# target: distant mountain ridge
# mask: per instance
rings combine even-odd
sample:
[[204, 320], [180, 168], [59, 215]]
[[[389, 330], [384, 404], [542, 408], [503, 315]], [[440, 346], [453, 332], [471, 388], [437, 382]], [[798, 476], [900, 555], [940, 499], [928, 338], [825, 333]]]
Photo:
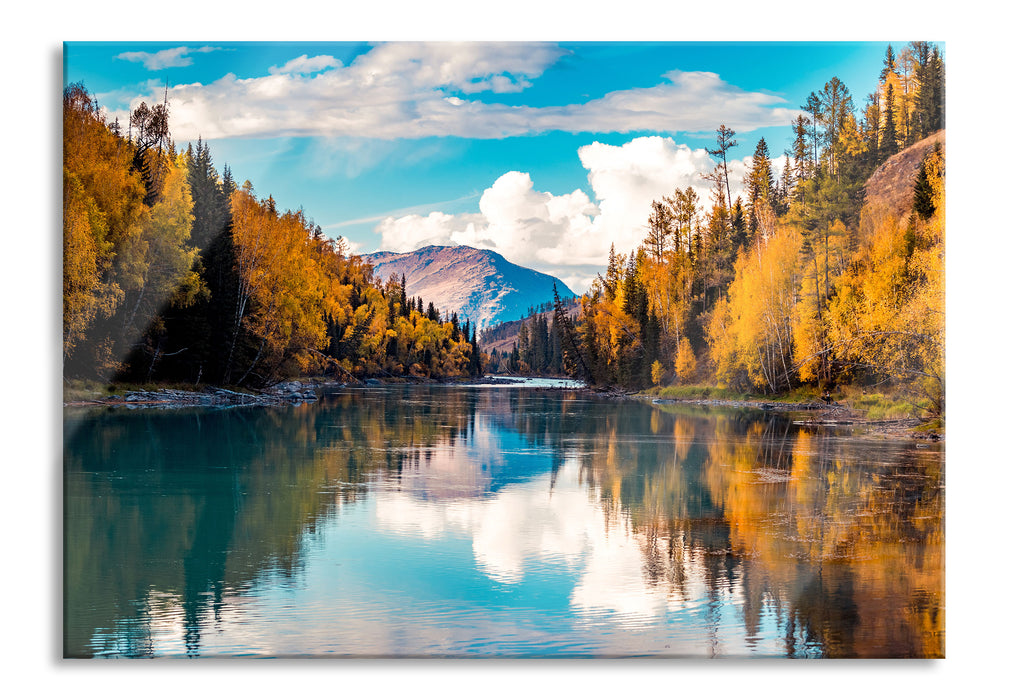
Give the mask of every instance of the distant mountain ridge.
[[530, 307], [553, 301], [554, 284], [561, 298], [572, 297], [573, 293], [562, 281], [552, 276], [514, 264], [493, 251], [465, 246], [428, 246], [408, 253], [378, 252], [362, 256], [373, 268], [377, 277], [383, 280], [406, 275], [406, 294], [411, 297], [420, 296], [425, 304], [431, 302], [444, 314], [458, 313], [460, 321], [468, 319], [480, 329], [506, 321], [522, 318]]

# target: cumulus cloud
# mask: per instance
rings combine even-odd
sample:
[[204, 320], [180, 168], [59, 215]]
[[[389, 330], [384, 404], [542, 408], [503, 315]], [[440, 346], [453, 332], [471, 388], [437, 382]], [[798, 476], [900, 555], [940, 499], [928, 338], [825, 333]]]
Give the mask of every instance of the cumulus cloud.
[[192, 53], [207, 53], [218, 49], [218, 47], [206, 46], [194, 49], [185, 46], [181, 46], [152, 53], [146, 52], [125, 52], [116, 56], [117, 59], [142, 63], [149, 70], [159, 70], [172, 67], [184, 67], [192, 64]]
[[[521, 91], [569, 51], [552, 44], [488, 43], [403, 43], [380, 44], [345, 66], [331, 56], [298, 56], [264, 76], [240, 79], [230, 73], [209, 84], [176, 85], [169, 90], [174, 136], [181, 141], [203, 138], [296, 136], [357, 137], [384, 139], [453, 136], [486, 139], [554, 131], [610, 133], [711, 130], [727, 120], [740, 132], [763, 126], [787, 125], [797, 112], [784, 107], [780, 97], [740, 89], [710, 72], [667, 72], [662, 83], [653, 87], [616, 91], [585, 103], [536, 107], [495, 103], [492, 95]], [[182, 47], [165, 52], [121, 54], [129, 60], [146, 60], [151, 65], [183, 65], [189, 48]], [[148, 95], [135, 97], [130, 106], [154, 98]]]
[[[605, 267], [611, 243], [618, 252], [629, 252], [643, 240], [652, 201], [689, 186], [698, 192], [702, 208], [710, 204], [711, 184], [701, 176], [715, 168], [715, 162], [704, 149], [692, 149], [667, 137], [638, 137], [620, 146], [590, 143], [577, 151], [595, 196], [591, 198], [581, 190], [559, 195], [536, 190], [530, 174], [512, 171], [503, 175], [484, 191], [479, 203], [479, 212], [454, 215], [438, 212], [386, 218], [377, 227], [382, 249], [403, 252], [429, 245], [467, 245], [494, 250], [514, 262], [557, 276], [576, 292], [585, 291], [599, 268]], [[731, 192], [742, 192], [743, 161], [729, 162]]]
[[593, 265], [595, 261], [591, 252], [583, 252], [586, 237], [592, 234], [592, 219], [599, 214], [599, 209], [581, 189], [562, 195], [537, 191], [529, 174], [513, 171], [503, 175], [484, 191], [479, 203], [480, 213], [453, 215], [435, 211], [425, 216], [414, 214], [397, 218], [389, 217], [382, 221], [376, 229], [382, 236], [382, 249], [400, 251], [414, 250], [427, 245], [463, 245], [494, 250], [519, 265], [566, 272], [559, 277], [571, 286], [567, 278], [570, 266]]
[[597, 233], [591, 253], [595, 262], [604, 265], [611, 241], [618, 251], [629, 251], [643, 239], [651, 202], [664, 196], [669, 196], [678, 188], [692, 187], [698, 192], [702, 204], [707, 202], [710, 185], [701, 175], [714, 169], [715, 163], [704, 149], [692, 149], [669, 138], [657, 137], [640, 137], [620, 146], [593, 143], [579, 149], [579, 158], [588, 172], [588, 179], [599, 202], [600, 216], [593, 222]]
[[388, 217], [381, 222], [377, 228], [382, 237], [382, 249], [397, 252], [405, 252], [418, 249], [429, 245], [457, 245], [456, 238], [470, 238], [470, 231], [486, 228], [486, 217], [480, 214], [451, 215], [436, 211], [426, 215], [412, 214], [396, 218]]

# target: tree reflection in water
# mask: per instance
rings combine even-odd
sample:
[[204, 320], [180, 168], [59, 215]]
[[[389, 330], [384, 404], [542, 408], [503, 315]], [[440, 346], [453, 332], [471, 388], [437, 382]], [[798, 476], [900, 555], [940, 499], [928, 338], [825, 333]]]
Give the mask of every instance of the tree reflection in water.
[[[638, 554], [613, 549], [611, 564], [641, 569], [621, 572], [622, 593], [633, 610], [697, 610], [703, 621], [705, 644], [689, 653], [703, 656], [741, 653], [728, 643], [729, 614], [740, 617], [740, 648], [762, 654], [761, 638], [775, 629], [783, 656], [938, 657], [945, 653], [943, 450], [866, 439], [792, 424], [786, 417], [764, 413], [606, 401], [579, 393], [490, 388], [408, 387], [332, 394], [315, 405], [278, 409], [66, 412], [65, 421], [65, 655], [205, 654], [207, 633], [221, 634], [240, 613], [235, 602], [264, 581], [296, 589], [311, 556], [309, 541], [353, 505], [395, 495], [399, 502], [452, 512], [425, 535], [408, 514], [398, 527], [416, 537], [429, 536], [448, 521], [469, 530], [483, 575], [513, 582], [532, 544], [509, 549], [500, 537], [535, 537], [538, 523], [496, 522], [495, 539], [474, 525], [486, 504], [535, 496], [536, 504], [494, 513], [552, 513], [564, 538], [586, 538], [573, 518], [600, 518], [604, 538], [624, 531]], [[622, 605], [615, 594], [595, 595], [588, 584], [595, 570], [587, 563], [568, 597], [569, 617]], [[570, 477], [579, 502], [548, 499]], [[586, 562], [567, 552], [565, 562]]]

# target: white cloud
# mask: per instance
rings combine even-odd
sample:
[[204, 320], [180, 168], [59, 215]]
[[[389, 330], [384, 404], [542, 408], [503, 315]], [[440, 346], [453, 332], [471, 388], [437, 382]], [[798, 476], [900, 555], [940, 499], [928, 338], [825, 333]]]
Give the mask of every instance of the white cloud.
[[516, 92], [530, 85], [527, 79], [539, 77], [544, 70], [568, 51], [551, 44], [502, 43], [394, 42], [380, 45], [356, 60], [352, 66], [363, 85], [383, 84], [404, 81], [418, 88], [451, 87], [468, 94], [483, 91], [500, 92]]
[[[208, 85], [181, 85], [170, 88], [173, 137], [178, 141], [227, 137], [318, 136], [310, 171], [321, 174], [339, 167], [350, 177], [392, 147], [392, 139], [450, 135], [485, 139], [558, 130], [573, 132], [680, 131], [712, 130], [725, 121], [741, 132], [761, 126], [789, 124], [794, 111], [783, 108], [781, 98], [732, 86], [713, 73], [672, 71], [655, 87], [616, 91], [582, 104], [543, 107], [513, 106], [480, 101], [469, 96], [522, 90], [566, 52], [553, 44], [487, 43], [390, 43], [378, 45], [345, 66], [331, 56], [299, 56], [261, 77], [240, 79], [231, 73]], [[702, 207], [709, 204], [710, 184], [701, 177], [716, 165], [703, 149], [692, 149], [660, 136], [636, 138], [620, 146], [593, 143], [578, 149], [592, 191], [556, 194], [536, 190], [530, 173], [508, 172], [484, 191], [477, 212], [452, 215], [437, 210], [385, 217], [378, 226], [383, 250], [406, 251], [432, 244], [462, 244], [495, 250], [513, 261], [560, 277], [576, 292], [585, 290], [599, 268], [605, 265], [611, 242], [619, 252], [628, 252], [642, 241], [651, 201], [691, 185], [699, 194]], [[743, 161], [729, 163], [732, 195], [742, 191]]]
[[588, 179], [599, 202], [600, 214], [593, 223], [597, 234], [593, 239], [592, 254], [596, 263], [605, 264], [611, 242], [619, 252], [627, 252], [640, 243], [644, 236], [651, 202], [664, 196], [669, 196], [678, 188], [693, 187], [699, 194], [702, 205], [707, 203], [710, 185], [701, 175], [714, 169], [714, 162], [704, 149], [691, 149], [666, 137], [640, 137], [620, 146], [593, 143], [578, 149], [582, 165], [588, 170]]
[[[425, 216], [412, 214], [397, 218], [389, 217], [382, 221], [376, 229], [382, 233], [382, 249], [398, 252], [414, 250], [430, 245], [458, 245], [457, 239], [472, 239], [474, 231], [486, 229], [486, 218], [480, 214], [451, 215], [436, 211]], [[489, 245], [481, 245], [478, 247], [492, 247]]]
[[[389, 43], [376, 46], [344, 67], [333, 56], [298, 57], [269, 71], [271, 75], [242, 79], [230, 74], [208, 84], [177, 85], [170, 89], [173, 136], [180, 142], [197, 138], [312, 136], [384, 139], [448, 136], [494, 138], [559, 130], [568, 132], [689, 131], [712, 130], [724, 121], [741, 131], [774, 125], [787, 125], [797, 112], [783, 107], [783, 98], [732, 86], [713, 73], [672, 71], [663, 76], [667, 81], [653, 87], [616, 91], [586, 103], [538, 107], [502, 104], [469, 97], [478, 93], [493, 94], [521, 91], [568, 51], [551, 44], [503, 43]], [[133, 53], [120, 55], [153, 66], [184, 65], [189, 49], [183, 47], [156, 54]], [[133, 98], [131, 106], [153, 99], [153, 94]]]
[[[699, 193], [701, 207], [708, 207], [712, 184], [701, 177], [716, 166], [704, 149], [692, 149], [667, 137], [639, 137], [619, 146], [594, 143], [581, 147], [578, 152], [594, 194], [593, 199], [581, 190], [559, 195], [536, 190], [530, 174], [512, 171], [503, 175], [482, 194], [478, 213], [452, 215], [439, 212], [386, 218], [375, 229], [381, 236], [381, 249], [403, 252], [429, 245], [467, 245], [494, 250], [513, 262], [557, 276], [576, 292], [583, 292], [593, 280], [596, 270], [605, 267], [611, 243], [623, 254], [640, 245], [643, 238], [652, 201], [689, 186]], [[741, 192], [744, 161], [729, 161], [731, 192]]]
[[280, 67], [273, 66], [268, 70], [272, 74], [278, 74], [291, 73], [306, 74], [319, 72], [331, 68], [338, 68], [342, 66], [342, 62], [329, 55], [320, 55], [309, 58], [306, 53], [302, 56], [292, 59]]
[[489, 188], [484, 191], [479, 203], [479, 213], [452, 215], [436, 211], [424, 216], [413, 214], [397, 218], [387, 217], [376, 229], [382, 236], [382, 249], [398, 251], [414, 250], [429, 245], [463, 245], [494, 250], [519, 265], [563, 271], [570, 265], [592, 265], [595, 261], [593, 254], [582, 254], [587, 235], [592, 235], [592, 219], [599, 214], [599, 209], [582, 190], [558, 196], [535, 190], [529, 174], [512, 171], [503, 175]]
[[716, 74], [708, 72], [688, 72], [676, 70], [663, 75], [669, 82], [652, 87], [615, 91], [584, 104], [530, 110], [527, 116], [534, 125], [533, 131], [563, 130], [572, 132], [689, 131], [714, 130], [721, 122], [731, 122], [736, 131], [748, 131], [764, 126], [787, 125], [799, 112], [782, 106], [784, 98], [760, 92], [749, 92], [725, 82]]
[[[578, 572], [578, 577], [568, 600], [574, 613], [591, 618], [601, 613], [617, 613], [625, 619], [654, 617], [698, 604], [703, 598], [705, 572], [685, 555], [686, 589], [694, 594], [689, 600], [667, 581], [648, 583], [645, 578], [644, 538], [635, 532], [626, 513], [610, 516], [600, 506], [598, 493], [584, 486], [579, 458], [567, 459], [554, 475], [541, 476], [530, 482], [510, 485], [485, 498], [431, 498], [415, 481], [430, 470], [428, 466], [406, 475], [412, 482], [399, 491], [376, 495], [376, 517], [385, 529], [413, 538], [438, 539], [450, 534], [471, 537], [476, 567], [490, 579], [505, 584], [516, 584], [548, 562], [555, 571], [560, 564]], [[458, 460], [451, 476], [462, 484], [464, 492], [480, 484], [481, 478], [472, 461]], [[435, 485], [441, 469], [426, 478]], [[684, 547], [679, 543], [670, 543], [665, 546]], [[487, 428], [478, 425], [477, 435]], [[467, 467], [473, 474], [467, 478]]]
[[116, 58], [132, 62], [140, 62], [149, 70], [159, 70], [172, 67], [184, 67], [192, 64], [191, 53], [206, 53], [219, 48], [207, 46], [194, 49], [185, 46], [181, 46], [152, 53], [146, 52], [126, 52], [119, 54]]

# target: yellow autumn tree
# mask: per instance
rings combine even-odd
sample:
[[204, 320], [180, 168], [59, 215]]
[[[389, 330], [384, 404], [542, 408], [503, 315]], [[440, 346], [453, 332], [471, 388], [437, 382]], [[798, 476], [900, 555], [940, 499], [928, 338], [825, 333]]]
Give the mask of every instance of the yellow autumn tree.
[[[794, 361], [795, 371], [800, 381], [827, 383], [833, 381], [834, 353], [828, 332], [831, 319], [828, 312], [827, 288], [829, 283], [834, 291], [834, 282], [829, 281], [840, 275], [843, 269], [838, 263], [845, 258], [843, 242], [847, 236], [847, 230], [841, 222], [836, 220], [826, 227], [827, 237], [812, 241], [812, 252], [804, 258], [801, 285], [793, 321]], [[831, 247], [829, 256], [824, 253], [828, 241]]]
[[123, 341], [132, 345], [157, 323], [160, 312], [170, 304], [186, 306], [202, 287], [201, 281], [193, 266], [197, 250], [189, 245], [192, 222], [192, 199], [187, 181], [187, 168], [185, 159], [180, 156], [164, 167], [164, 181], [160, 197], [145, 215], [138, 235], [124, 245], [121, 256], [122, 264], [120, 281], [125, 293], [122, 327]]
[[143, 201], [144, 189], [139, 176], [131, 170], [132, 146], [110, 129], [96, 102], [81, 84], [72, 84], [63, 91], [63, 173], [64, 219], [63, 262], [64, 269], [63, 346], [65, 362], [77, 359], [76, 365], [87, 373], [103, 372], [116, 364], [109, 327], [96, 328], [110, 318], [123, 301], [123, 291], [114, 266], [125, 243], [140, 234], [140, 222], [146, 211]]
[[864, 368], [884, 378], [905, 384], [917, 392], [930, 410], [939, 413], [944, 409], [945, 377], [945, 297], [944, 234], [945, 228], [944, 153], [940, 150], [929, 155], [923, 166], [933, 211], [929, 216], [917, 212], [900, 219], [891, 212], [871, 208], [863, 212], [861, 242], [853, 262], [838, 281], [836, 295], [830, 306], [830, 339], [842, 361]]
[[738, 358], [737, 341], [735, 335], [733, 319], [728, 297], [724, 296], [718, 299], [713, 307], [705, 327], [705, 335], [709, 348], [709, 354], [717, 384], [732, 388], [741, 388], [746, 380], [746, 372]]
[[794, 355], [796, 373], [800, 381], [811, 382], [824, 378], [827, 373], [826, 366], [830, 359], [824, 303], [820, 295], [811, 263], [807, 268], [802, 280], [797, 311], [793, 327]]
[[622, 284], [618, 282], [615, 295], [612, 299], [600, 291], [601, 284], [597, 280], [588, 294], [583, 297], [583, 332], [594, 338], [595, 347], [600, 365], [610, 367], [615, 365], [623, 347], [639, 342], [632, 332], [633, 320], [624, 309], [624, 292]]
[[650, 312], [654, 314], [659, 323], [662, 338], [661, 349], [664, 356], [673, 357], [678, 353], [684, 327], [690, 311], [690, 292], [693, 276], [692, 268], [686, 252], [672, 252], [666, 254], [662, 260], [649, 256], [643, 257], [639, 270], [641, 281], [647, 295]]
[[[278, 376], [306, 370], [311, 364], [314, 353], [320, 352], [326, 346], [326, 327], [324, 319], [324, 301], [327, 285], [308, 226], [301, 212], [287, 212], [279, 216], [272, 198], [258, 202], [253, 195], [251, 185], [247, 183], [232, 195], [233, 233], [237, 271], [239, 279], [234, 318], [237, 330], [244, 333], [250, 351], [244, 367], [231, 367], [239, 373], [233, 376], [240, 385], [253, 378], [260, 383], [268, 383]], [[239, 336], [236, 332], [232, 352]]]
[[801, 237], [793, 227], [780, 227], [773, 235], [741, 254], [736, 264], [735, 278], [729, 288], [727, 301], [717, 303], [708, 322], [707, 334], [719, 381], [731, 383], [738, 381], [740, 370], [744, 370], [748, 382], [755, 387], [776, 392], [792, 385], [793, 340], [792, 329], [801, 282], [800, 265]]
[[661, 383], [666, 371], [665, 368], [659, 360], [655, 360], [652, 364], [650, 374], [653, 385], [657, 386]]
[[676, 356], [675, 370], [678, 380], [682, 383], [686, 383], [692, 381], [696, 375], [697, 365], [697, 361], [690, 342], [688, 338], [684, 337], [679, 344], [679, 349]]
[[106, 224], [92, 197], [88, 196], [78, 178], [64, 168], [63, 247], [63, 358], [67, 358], [79, 342], [83, 340], [97, 315], [110, 316], [121, 299], [121, 290], [103, 276], [112, 259], [112, 246], [106, 238]]

